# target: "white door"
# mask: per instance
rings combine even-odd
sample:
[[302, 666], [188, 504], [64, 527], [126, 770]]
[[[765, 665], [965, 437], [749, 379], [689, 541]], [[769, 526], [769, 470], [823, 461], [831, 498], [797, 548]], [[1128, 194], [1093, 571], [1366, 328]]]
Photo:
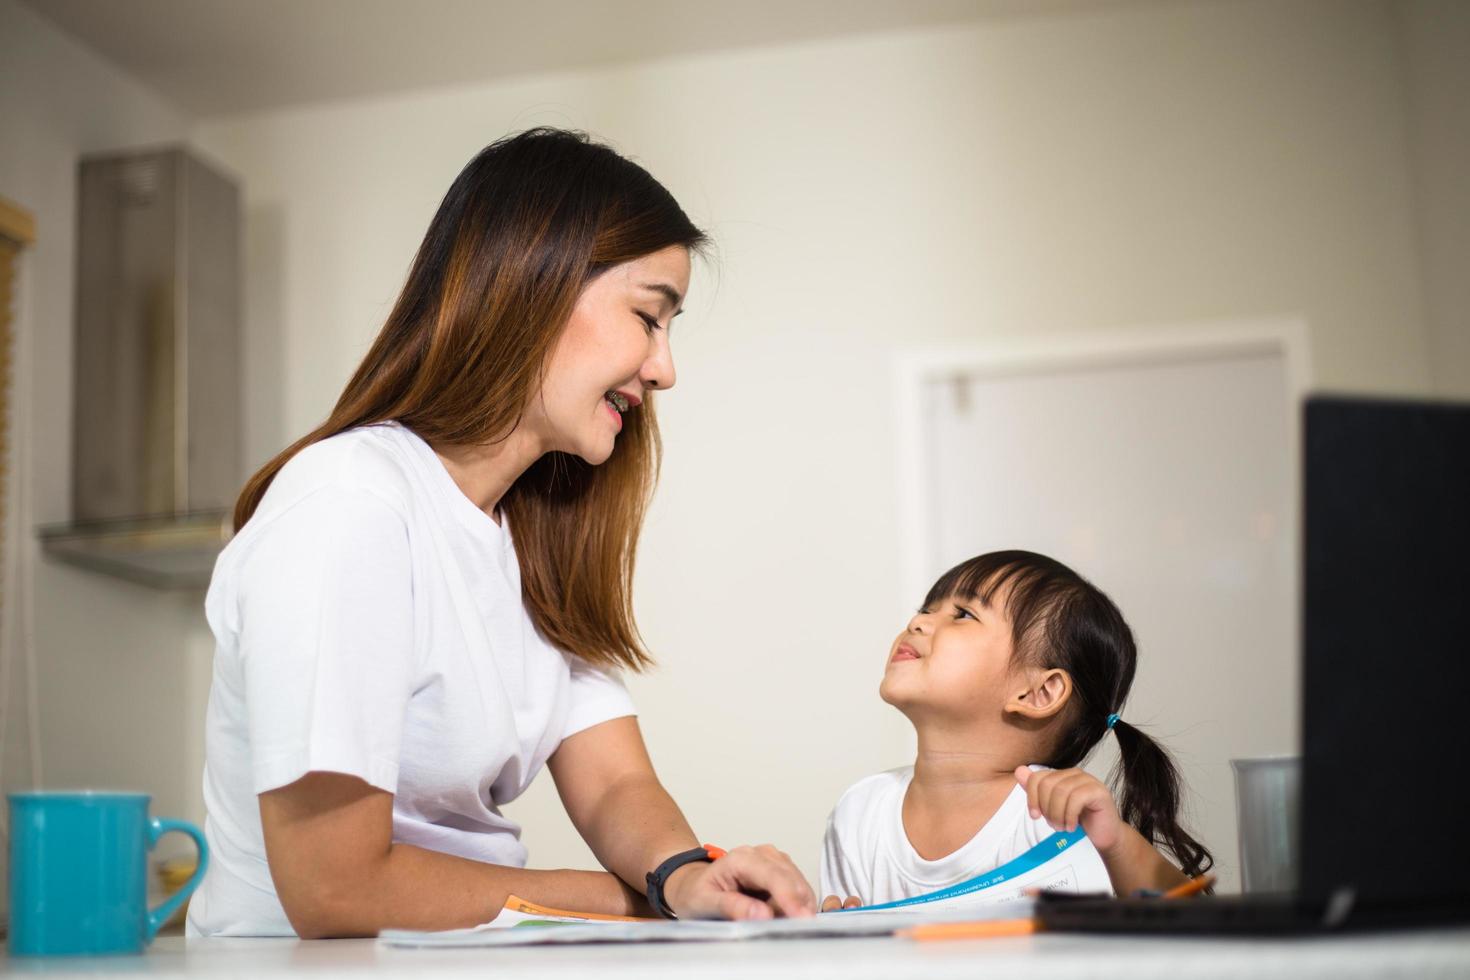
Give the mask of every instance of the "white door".
[[[1197, 344], [1131, 342], [1079, 353], [1061, 345], [1027, 358], [932, 357], [910, 374], [911, 436], [906, 455], [915, 516], [909, 570], [918, 594], [946, 568], [981, 552], [1017, 547], [1051, 555], [1093, 581], [1116, 601], [1139, 641], [1139, 670], [1123, 717], [1161, 741], [1176, 757], [1188, 787], [1185, 825], [1213, 851], [1224, 890], [1239, 888], [1231, 758], [1298, 751], [1296, 372], [1290, 342], [1222, 342]], [[1106, 737], [1088, 767], [1104, 776], [1117, 755]]]

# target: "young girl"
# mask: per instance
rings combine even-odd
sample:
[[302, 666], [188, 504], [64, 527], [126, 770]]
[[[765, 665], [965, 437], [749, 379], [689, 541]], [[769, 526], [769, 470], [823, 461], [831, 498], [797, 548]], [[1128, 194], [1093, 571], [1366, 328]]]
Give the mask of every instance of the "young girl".
[[[1132, 633], [1114, 604], [1102, 592], [1058, 561], [1022, 550], [982, 554], [944, 573], [891, 648], [879, 695], [906, 715], [918, 731], [918, 753], [914, 765], [864, 778], [844, 793], [829, 818], [821, 869], [823, 910], [901, 900], [955, 885], [1018, 857], [1057, 831], [1082, 829], [1087, 839], [1071, 846], [1074, 890], [1130, 894], [1139, 889], [1168, 889], [1213, 866], [1209, 851], [1179, 825], [1180, 776], [1164, 749], [1119, 716], [1134, 677], [1137, 656]], [[1120, 749], [1121, 803], [1099, 780], [1077, 767], [1110, 730]], [[1161, 855], [1158, 844], [1169, 850], [1183, 870]]]

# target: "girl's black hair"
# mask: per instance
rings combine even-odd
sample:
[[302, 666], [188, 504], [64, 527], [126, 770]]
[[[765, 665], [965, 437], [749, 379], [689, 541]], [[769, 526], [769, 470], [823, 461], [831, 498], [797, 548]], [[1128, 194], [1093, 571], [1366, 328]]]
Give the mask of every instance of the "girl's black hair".
[[[1056, 769], [1078, 767], [1107, 732], [1109, 715], [1121, 713], [1135, 675], [1137, 655], [1133, 634], [1115, 604], [1100, 590], [1062, 563], [1032, 552], [1013, 550], [988, 553], [959, 564], [940, 577], [925, 598], [926, 609], [952, 596], [973, 597], [992, 607], [999, 592], [1005, 588], [1004, 608], [1012, 623], [1014, 657], [1040, 667], [1065, 669], [1073, 681], [1072, 699], [1063, 716], [1067, 722], [1043, 764]], [[1180, 826], [1181, 778], [1167, 750], [1135, 726], [1119, 718], [1113, 728], [1121, 754], [1110, 778], [1123, 818], [1151, 843], [1164, 846], [1176, 857], [1186, 875], [1197, 876], [1212, 867], [1215, 861], [1206, 847]]]

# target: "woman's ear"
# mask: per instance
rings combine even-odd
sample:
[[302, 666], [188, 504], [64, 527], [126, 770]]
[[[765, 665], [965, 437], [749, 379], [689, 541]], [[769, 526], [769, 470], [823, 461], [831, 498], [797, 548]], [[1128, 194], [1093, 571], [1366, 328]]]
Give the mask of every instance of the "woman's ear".
[[1018, 714], [1026, 718], [1041, 720], [1049, 719], [1061, 711], [1070, 698], [1073, 688], [1073, 681], [1068, 672], [1059, 668], [1051, 668], [1040, 671], [1027, 671], [1023, 678], [1024, 687], [1015, 691], [1004, 707], [1004, 712]]

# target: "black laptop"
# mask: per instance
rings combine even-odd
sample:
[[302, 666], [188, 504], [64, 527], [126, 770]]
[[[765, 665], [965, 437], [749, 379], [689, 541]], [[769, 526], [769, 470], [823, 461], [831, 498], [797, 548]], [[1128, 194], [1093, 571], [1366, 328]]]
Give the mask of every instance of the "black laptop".
[[1465, 753], [1470, 741], [1470, 405], [1319, 397], [1305, 402], [1302, 728], [1300, 883], [1294, 894], [1209, 895], [1177, 900], [1046, 895], [1038, 902], [1038, 917], [1046, 929], [1080, 931], [1273, 933], [1470, 921], [1470, 837], [1463, 833]]

